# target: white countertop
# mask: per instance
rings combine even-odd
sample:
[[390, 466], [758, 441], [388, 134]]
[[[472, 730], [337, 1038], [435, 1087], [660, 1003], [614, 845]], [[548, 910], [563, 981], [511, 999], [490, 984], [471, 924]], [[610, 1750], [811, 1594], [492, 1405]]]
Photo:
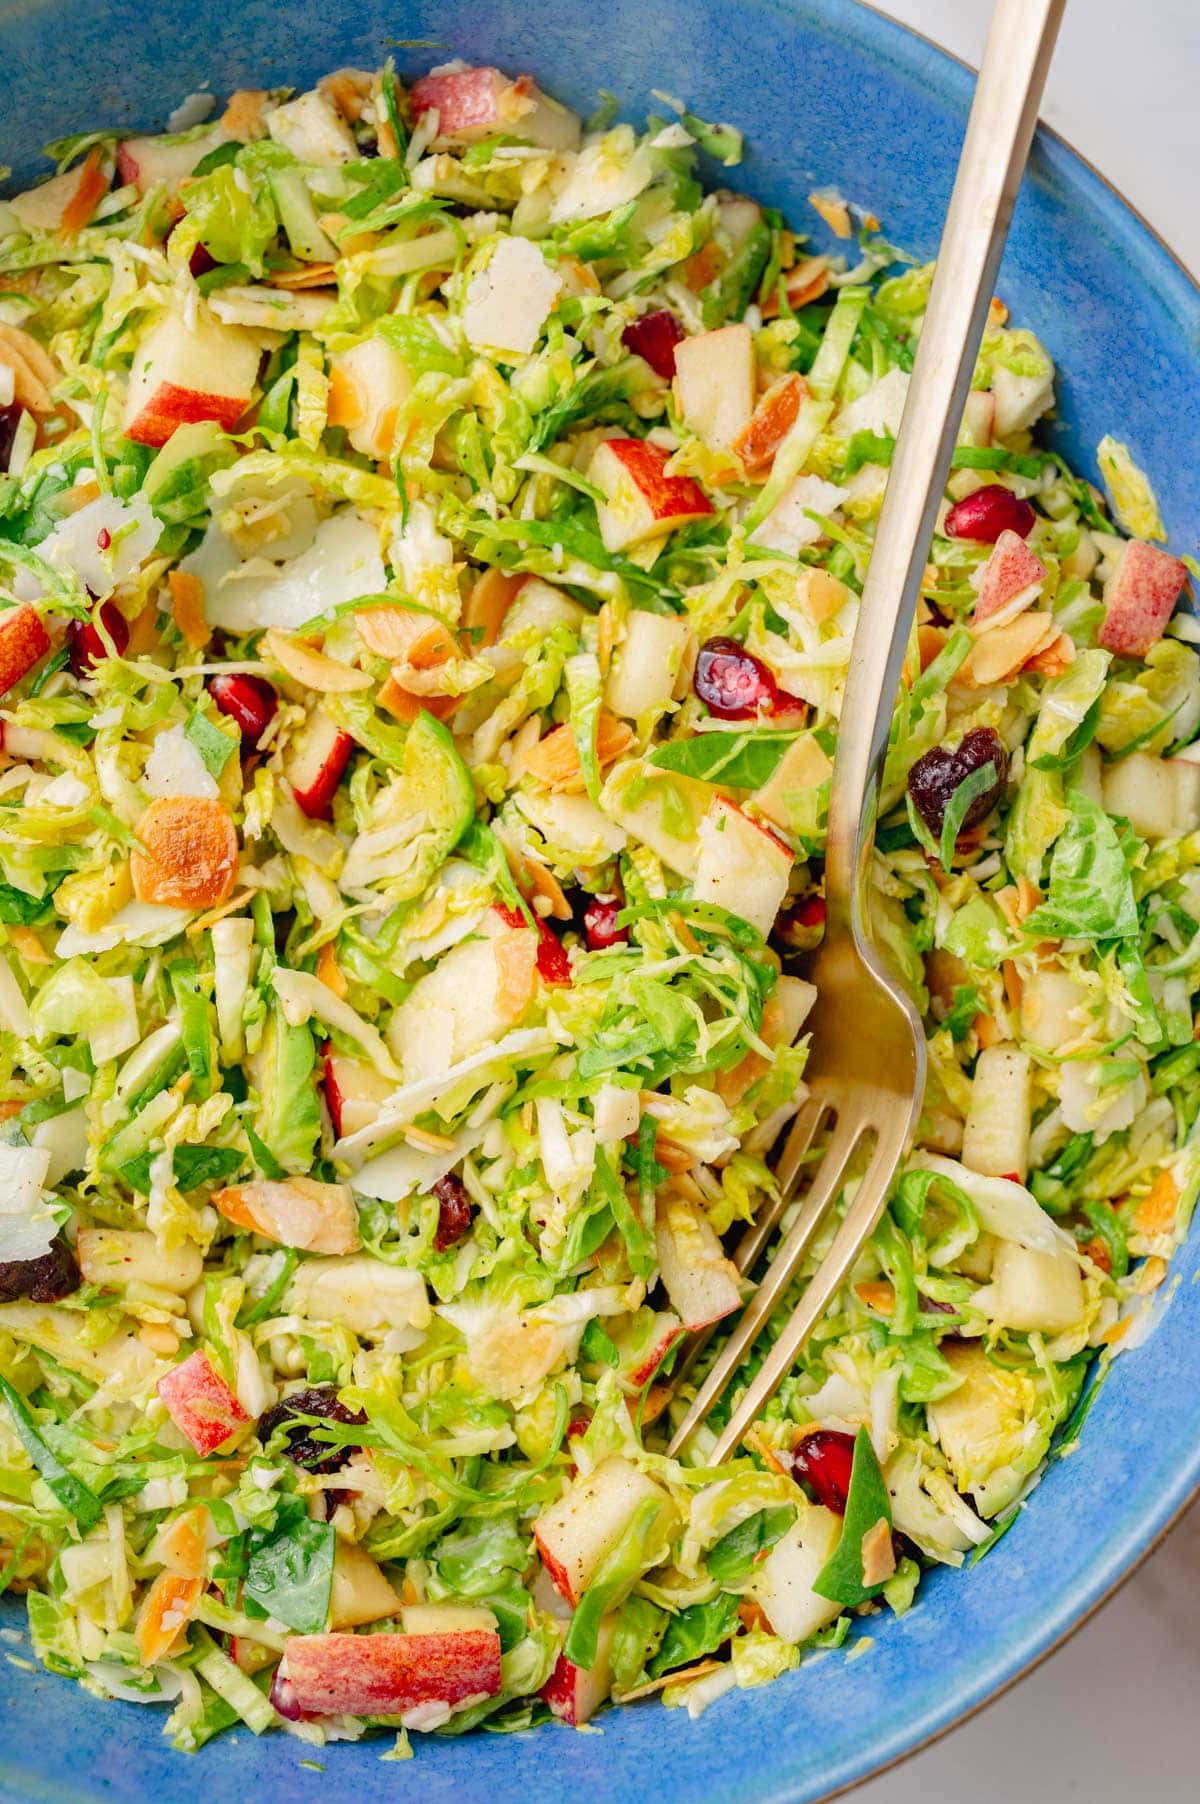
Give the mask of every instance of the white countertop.
[[[1037, 1804], [1126, 1804], [1131, 1799], [1163, 1804], [1193, 1804], [1200, 1792], [1196, 1713], [1200, 1689], [1200, 1514], [1199, 1504], [1110, 1604], [1039, 1670], [942, 1742], [852, 1793], [852, 1804], [1011, 1804], [1018, 1798]], [[1200, 160], [1200, 0], [1070, 0], [1042, 115], [1127, 195], [1193, 270], [1200, 275], [1200, 212], [1195, 187]], [[991, 10], [990, 0], [889, 0], [882, 8], [977, 64]]]

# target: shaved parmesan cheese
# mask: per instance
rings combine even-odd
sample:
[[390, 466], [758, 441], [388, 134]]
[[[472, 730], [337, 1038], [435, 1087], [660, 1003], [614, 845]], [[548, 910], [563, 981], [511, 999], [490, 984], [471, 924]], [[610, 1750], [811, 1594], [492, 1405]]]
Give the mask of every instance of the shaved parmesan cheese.
[[817, 542], [822, 536], [822, 527], [809, 514], [828, 516], [847, 498], [848, 491], [814, 475], [802, 475], [795, 479], [751, 537], [754, 544], [795, 556], [804, 547]]
[[182, 571], [196, 576], [204, 588], [207, 619], [213, 626], [239, 634], [273, 626], [293, 630], [324, 610], [365, 595], [381, 593], [387, 583], [376, 528], [349, 509], [320, 523], [307, 551], [280, 564], [258, 557], [243, 564], [232, 544], [216, 524], [210, 526], [200, 546], [179, 564]]
[[320, 166], [336, 166], [358, 155], [357, 147], [352, 133], [330, 100], [318, 90], [310, 90], [268, 112], [265, 117], [266, 128], [271, 138], [285, 148], [301, 163]]
[[540, 249], [527, 239], [507, 237], [501, 239], [487, 267], [473, 276], [468, 287], [462, 322], [468, 339], [474, 346], [519, 355], [530, 353], [562, 287], [562, 278], [548, 266]]
[[5, 1261], [37, 1259], [47, 1254], [57, 1232], [57, 1219], [45, 1204], [44, 1192], [51, 1156], [48, 1148], [0, 1145], [0, 1257]]
[[106, 926], [89, 934], [73, 924], [66, 926], [54, 949], [59, 959], [105, 952], [120, 944], [133, 944], [150, 947], [161, 944], [183, 931], [191, 917], [189, 911], [163, 905], [132, 900], [116, 913]]
[[219, 792], [217, 783], [205, 765], [196, 747], [188, 737], [182, 725], [177, 725], [157, 734], [143, 772], [144, 785], [152, 796], [189, 796], [215, 798]]
[[84, 783], [72, 773], [65, 772], [48, 782], [36, 797], [37, 805], [69, 809], [77, 808], [88, 800], [89, 791]]
[[551, 210], [551, 224], [595, 218], [636, 198], [654, 180], [654, 162], [647, 147], [641, 146], [628, 155], [633, 139], [627, 128], [620, 128], [597, 143], [588, 145], [577, 156]]
[[875, 385], [844, 408], [835, 422], [833, 429], [839, 440], [847, 440], [859, 431], [895, 437], [898, 433], [910, 380], [908, 373], [897, 368], [888, 371]]
[[57, 571], [75, 574], [99, 601], [110, 595], [118, 584], [130, 577], [153, 551], [162, 529], [148, 502], [139, 494], [126, 503], [111, 495], [103, 495], [69, 515], [34, 549]]

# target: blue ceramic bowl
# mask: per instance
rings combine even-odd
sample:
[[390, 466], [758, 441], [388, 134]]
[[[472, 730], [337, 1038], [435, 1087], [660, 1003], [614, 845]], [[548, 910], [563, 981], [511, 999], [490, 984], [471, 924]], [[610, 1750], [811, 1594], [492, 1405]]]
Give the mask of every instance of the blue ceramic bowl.
[[[1016, 1527], [975, 1571], [933, 1573], [907, 1618], [879, 1617], [860, 1659], [833, 1652], [767, 1689], [728, 1696], [695, 1724], [652, 1703], [605, 1715], [598, 1735], [562, 1731], [420, 1742], [414, 1766], [380, 1765], [386, 1742], [328, 1748], [321, 1773], [300, 1765], [308, 1751], [291, 1738], [227, 1734], [196, 1758], [175, 1754], [162, 1738], [160, 1709], [96, 1702], [70, 1684], [0, 1661], [0, 1796], [15, 1801], [242, 1804], [321, 1798], [329, 1784], [365, 1804], [417, 1787], [426, 1804], [469, 1804], [493, 1798], [654, 1797], [657, 1804], [806, 1804], [852, 1784], [949, 1727], [1035, 1663], [1087, 1616], [1162, 1534], [1199, 1485], [1200, 1237], [1180, 1257], [1149, 1344], [1119, 1361], [1072, 1456], [1055, 1464]], [[827, 182], [875, 208], [893, 239], [925, 258], [935, 251], [969, 99], [969, 74], [931, 46], [851, 0], [604, 0], [600, 6], [562, 0], [239, 0], [0, 0], [0, 157], [26, 182], [43, 170], [35, 149], [54, 136], [102, 122], [153, 130], [191, 89], [309, 83], [340, 63], [375, 66], [393, 47], [402, 72], [418, 72], [451, 54], [538, 74], [547, 87], [586, 113], [601, 88], [620, 94], [635, 117], [658, 88], [684, 96], [699, 113], [744, 125], [751, 150], [737, 181], [811, 229], [807, 192]], [[1060, 411], [1054, 431], [1064, 450], [1094, 475], [1094, 445], [1112, 429], [1153, 476], [1177, 550], [1195, 550], [1200, 513], [1200, 463], [1186, 443], [1200, 382], [1200, 295], [1152, 232], [1065, 146], [1040, 135], [998, 286], [1016, 318], [1041, 335], [1060, 365]], [[11, 1607], [6, 1635], [24, 1619]]]

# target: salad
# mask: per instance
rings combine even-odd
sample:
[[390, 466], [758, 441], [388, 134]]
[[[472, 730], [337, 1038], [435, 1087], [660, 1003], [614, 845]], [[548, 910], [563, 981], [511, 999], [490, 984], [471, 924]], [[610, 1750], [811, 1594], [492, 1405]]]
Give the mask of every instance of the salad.
[[[925, 1016], [930, 1073], [918, 1144], [849, 1283], [735, 1459], [708, 1467], [719, 1411], [675, 1461], [669, 1432], [748, 1288], [728, 1253], [774, 1190], [770, 1154], [804, 1094], [807, 953], [820, 941], [827, 790], [856, 612], [931, 278], [834, 191], [811, 196], [835, 248], [822, 253], [771, 208], [696, 175], [735, 167], [742, 139], [666, 98], [646, 129], [571, 114], [524, 76], [451, 63], [405, 87], [393, 71], [339, 70], [308, 92], [193, 97], [160, 137], [93, 131], [49, 147], [59, 173], [0, 205], [0, 1585], [24, 1595], [36, 1657], [101, 1697], [167, 1705], [166, 1734], [190, 1751], [237, 1723], [319, 1744], [374, 1732], [514, 1730], [655, 1692], [692, 1712], [842, 1643], [857, 1617], [907, 1610], [927, 1567], [972, 1564], [1014, 1523], [1045, 1466], [1076, 1438], [1090, 1365], [1140, 1341], [1200, 1192], [1200, 688], [1196, 622], [1176, 607], [1194, 565], [1169, 554], [1151, 485], [1116, 439], [1098, 449], [1107, 498], [1035, 439], [1056, 380], [1049, 351], [995, 301], [964, 417], [892, 728], [871, 892], [876, 932]], [[678, 1383], [671, 1369], [698, 1330], [716, 1334]]]

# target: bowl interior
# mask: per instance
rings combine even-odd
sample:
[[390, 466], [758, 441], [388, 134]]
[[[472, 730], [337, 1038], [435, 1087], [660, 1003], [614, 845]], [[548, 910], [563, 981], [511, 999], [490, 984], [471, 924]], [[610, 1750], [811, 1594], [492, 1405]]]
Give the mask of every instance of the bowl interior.
[[[587, 114], [602, 88], [618, 95], [633, 118], [653, 107], [652, 88], [683, 96], [697, 112], [744, 126], [750, 153], [733, 179], [824, 240], [805, 195], [828, 183], [876, 211], [891, 239], [923, 259], [934, 254], [970, 94], [968, 73], [928, 45], [852, 0], [606, 0], [602, 9], [560, 0], [289, 0], [41, 0], [0, 0], [0, 64], [5, 69], [0, 158], [25, 183], [47, 169], [37, 153], [46, 139], [101, 123], [155, 130], [190, 90], [308, 83], [340, 63], [374, 66], [390, 51], [405, 75], [455, 55], [537, 73], [544, 85]], [[1078, 1451], [1056, 1463], [1015, 1528], [973, 1573], [933, 1573], [906, 1619], [878, 1618], [858, 1634], [859, 1656], [843, 1648], [762, 1691], [731, 1694], [696, 1724], [652, 1705], [605, 1715], [597, 1735], [558, 1732], [421, 1741], [413, 1773], [428, 1804], [522, 1792], [554, 1800], [585, 1789], [628, 1798], [651, 1786], [659, 1804], [819, 1798], [864, 1776], [954, 1721], [1052, 1647], [1149, 1547], [1200, 1482], [1194, 1399], [1200, 1392], [1196, 1242], [1163, 1288], [1150, 1343], [1120, 1360], [1097, 1400]], [[1042, 336], [1061, 369], [1056, 441], [1094, 478], [1094, 445], [1112, 430], [1152, 474], [1176, 550], [1195, 551], [1200, 509], [1200, 458], [1183, 454], [1200, 373], [1200, 295], [1151, 232], [1063, 144], [1040, 135], [998, 286], [1016, 319]], [[0, 1751], [0, 1795], [12, 1799], [177, 1804], [201, 1791], [210, 1804], [238, 1804], [250, 1789], [262, 1804], [319, 1791], [323, 1773], [301, 1765], [311, 1751], [281, 1735], [254, 1745], [248, 1730], [226, 1735], [191, 1762], [163, 1741], [159, 1709], [98, 1704], [72, 1685], [26, 1669], [20, 1609], [4, 1613], [8, 1661], [0, 1664], [6, 1731]], [[404, 1783], [378, 1741], [316, 1754], [323, 1771], [368, 1804]]]

